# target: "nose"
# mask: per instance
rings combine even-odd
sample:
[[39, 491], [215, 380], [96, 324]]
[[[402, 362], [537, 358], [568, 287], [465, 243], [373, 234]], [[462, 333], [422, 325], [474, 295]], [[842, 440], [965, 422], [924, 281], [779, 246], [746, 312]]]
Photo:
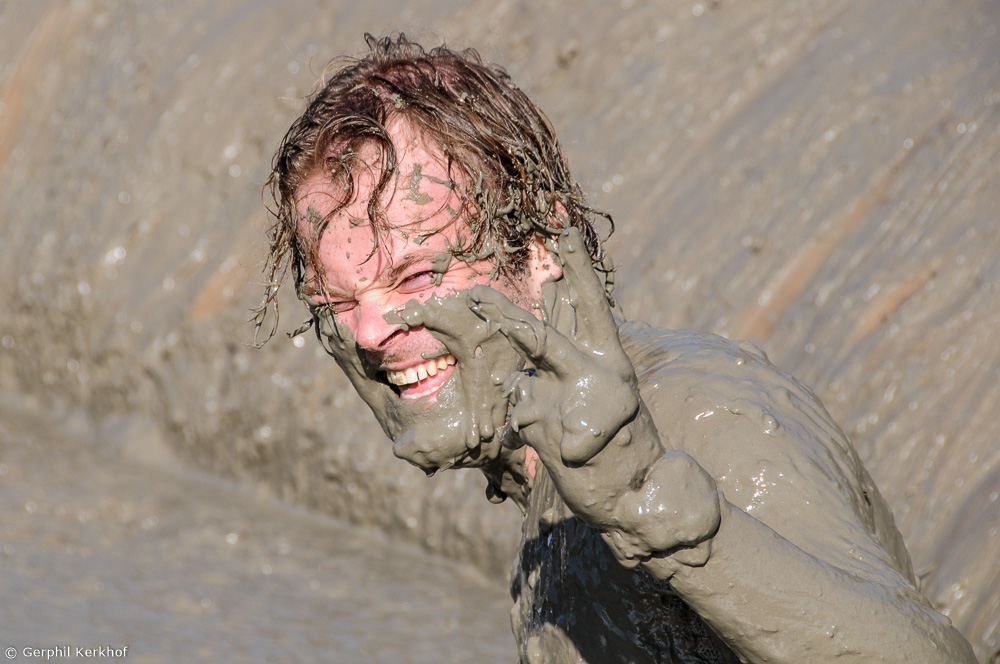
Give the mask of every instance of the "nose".
[[390, 338], [400, 329], [400, 325], [388, 323], [384, 317], [389, 310], [388, 303], [380, 298], [375, 298], [359, 302], [355, 310], [357, 324], [354, 332], [356, 342], [361, 348], [371, 351], [382, 350]]

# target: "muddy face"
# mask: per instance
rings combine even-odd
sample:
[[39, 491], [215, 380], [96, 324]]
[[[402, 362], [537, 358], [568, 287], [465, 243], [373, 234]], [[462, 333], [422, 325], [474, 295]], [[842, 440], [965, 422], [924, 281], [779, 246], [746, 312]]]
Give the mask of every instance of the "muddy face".
[[[307, 267], [299, 294], [313, 312], [321, 339], [394, 442], [394, 453], [429, 472], [453, 466], [482, 465], [499, 454], [497, 435], [506, 420], [507, 403], [502, 387], [504, 378], [521, 367], [522, 361], [502, 336], [470, 312], [462, 294], [477, 284], [492, 287], [527, 309], [541, 299], [541, 285], [557, 268], [541, 268], [546, 250], [540, 244], [533, 251], [523, 280], [496, 278], [491, 260], [470, 258], [463, 248], [469, 236], [468, 216], [439, 149], [426, 143], [402, 121], [389, 127], [397, 150], [396, 177], [381, 200], [384, 213], [377, 231], [369, 221], [367, 207], [378, 174], [372, 168], [356, 173], [356, 198], [339, 210], [344, 187], [324, 173], [314, 174], [298, 191], [303, 234], [310, 237], [317, 223], [324, 224], [316, 252], [316, 265]], [[419, 318], [429, 313], [450, 317], [455, 334], [431, 334]]]

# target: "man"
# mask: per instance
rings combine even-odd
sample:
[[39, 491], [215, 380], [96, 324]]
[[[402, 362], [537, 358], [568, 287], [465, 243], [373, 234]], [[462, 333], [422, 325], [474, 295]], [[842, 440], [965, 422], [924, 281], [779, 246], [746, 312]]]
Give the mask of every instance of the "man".
[[704, 334], [658, 330], [620, 322], [611, 299], [611, 276], [593, 220], [600, 215], [585, 204], [546, 118], [499, 68], [481, 64], [475, 53], [424, 49], [402, 37], [369, 41], [371, 54], [334, 72], [289, 131], [275, 157], [271, 181], [277, 220], [271, 232], [270, 282], [261, 314], [290, 270], [300, 297], [310, 309], [318, 337], [371, 408], [399, 455], [429, 472], [452, 467], [480, 467], [488, 478], [487, 496], [496, 503], [510, 496], [525, 514], [524, 540], [512, 585], [514, 629], [523, 662], [762, 662], [867, 661], [974, 662], [970, 646], [920, 594], [892, 516], [848, 441], [812, 393], [771, 366], [756, 348]]

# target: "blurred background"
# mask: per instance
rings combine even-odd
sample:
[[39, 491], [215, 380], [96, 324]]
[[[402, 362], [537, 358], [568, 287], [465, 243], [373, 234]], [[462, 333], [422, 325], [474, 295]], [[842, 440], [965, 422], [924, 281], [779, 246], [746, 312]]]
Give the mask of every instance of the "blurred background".
[[[306, 316], [287, 291], [278, 335], [262, 349], [253, 349], [249, 310], [260, 301], [267, 218], [262, 193], [272, 153], [330, 58], [364, 52], [362, 35], [404, 32], [428, 45], [474, 46], [486, 60], [500, 63], [549, 115], [591, 203], [614, 214], [618, 296], [628, 318], [754, 340], [776, 364], [812, 387], [851, 438], [896, 515], [927, 597], [968, 636], [982, 662], [1000, 662], [1000, 347], [993, 332], [1000, 326], [1000, 4], [994, 0], [539, 1], [503, 0], [278, 0], [236, 1], [8, 0], [0, 5], [0, 500], [0, 590], [10, 602], [0, 613], [0, 639], [27, 646], [130, 644], [138, 661], [311, 660], [339, 652], [334, 661], [511, 661], [504, 585], [519, 529], [516, 507], [485, 502], [483, 478], [466, 470], [430, 478], [396, 458], [366, 408], [311, 337], [287, 338]], [[196, 655], [176, 648], [177, 637], [201, 641]]]

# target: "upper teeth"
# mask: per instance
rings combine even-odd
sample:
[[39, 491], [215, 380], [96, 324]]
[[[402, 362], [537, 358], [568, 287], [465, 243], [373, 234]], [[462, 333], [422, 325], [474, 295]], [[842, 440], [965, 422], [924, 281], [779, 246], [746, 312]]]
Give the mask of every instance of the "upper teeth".
[[398, 386], [409, 385], [436, 375], [439, 371], [445, 369], [447, 366], [456, 364], [456, 358], [450, 354], [401, 370], [391, 370], [387, 371], [387, 378], [389, 383]]

